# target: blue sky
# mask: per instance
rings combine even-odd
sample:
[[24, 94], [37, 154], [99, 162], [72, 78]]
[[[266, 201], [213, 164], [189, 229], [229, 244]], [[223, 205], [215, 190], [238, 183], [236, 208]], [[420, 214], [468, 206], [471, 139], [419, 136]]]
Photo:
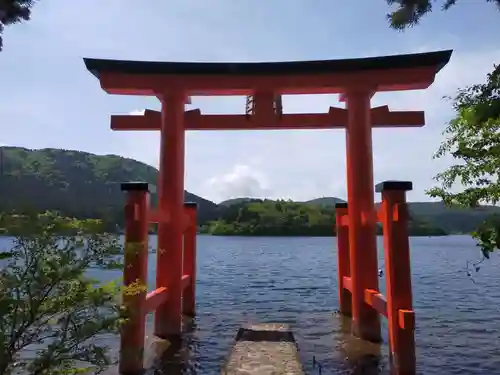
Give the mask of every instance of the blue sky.
[[[0, 143], [31, 148], [50, 147], [81, 150], [99, 154], [118, 154], [158, 166], [159, 136], [156, 132], [112, 132], [109, 128], [109, 114], [131, 113], [144, 108], [159, 109], [158, 99], [140, 97], [110, 96], [102, 91], [97, 80], [85, 70], [82, 57], [141, 60], [187, 61], [269, 61], [330, 59], [455, 49], [451, 62], [438, 76], [432, 88], [426, 91], [401, 92], [375, 95], [372, 105], [388, 104], [391, 109], [426, 110], [427, 126], [419, 129], [378, 129], [373, 132], [375, 180], [396, 179], [413, 180], [415, 190], [410, 193], [410, 200], [428, 200], [423, 191], [434, 184], [432, 177], [449, 164], [450, 160], [431, 160], [442, 138], [441, 133], [452, 112], [442, 95], [451, 94], [460, 86], [482, 81], [494, 62], [500, 63], [500, 14], [493, 5], [480, 1], [463, 1], [446, 13], [438, 11], [423, 20], [420, 27], [401, 33], [389, 29], [385, 16], [389, 9], [384, 0], [270, 0], [266, 1], [232, 0], [149, 0], [140, 2], [129, 0], [43, 0], [34, 7], [31, 22], [8, 27], [4, 34], [4, 51], [0, 53]], [[216, 201], [238, 196], [281, 197], [303, 200], [321, 196], [345, 197], [345, 138], [343, 129], [327, 131], [191, 132], [187, 135], [186, 160], [186, 189], [194, 193]], [[337, 95], [284, 97], [285, 112], [317, 111], [325, 113], [330, 105], [338, 105]], [[198, 107], [205, 113], [243, 113], [245, 100], [241, 97], [221, 98], [195, 98], [191, 107]]]

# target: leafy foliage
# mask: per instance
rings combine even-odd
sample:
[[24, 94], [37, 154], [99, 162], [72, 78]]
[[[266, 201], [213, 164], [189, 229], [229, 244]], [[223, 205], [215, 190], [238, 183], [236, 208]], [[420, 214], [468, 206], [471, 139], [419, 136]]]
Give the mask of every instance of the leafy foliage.
[[[335, 236], [335, 209], [333, 205], [302, 203], [280, 200], [275, 201], [269, 200], [255, 200], [241, 199], [232, 201], [237, 203], [226, 206], [219, 219], [211, 222], [202, 229], [206, 232], [216, 235], [288, 236]], [[443, 230], [433, 227], [421, 220], [411, 220], [410, 231], [413, 235], [442, 235], [446, 234]]]
[[346, 201], [339, 198], [333, 197], [322, 197], [320, 198], [313, 199], [305, 202], [304, 203], [316, 205], [333, 207], [338, 203], [346, 203]]
[[[418, 24], [421, 18], [429, 13], [433, 11], [433, 4], [436, 0], [386, 0], [389, 6], [397, 6], [397, 9], [387, 15], [388, 20], [390, 21], [391, 27], [397, 30], [403, 30], [409, 27], [412, 27]], [[440, 0], [442, 10], [447, 10], [456, 4], [458, 0]], [[500, 11], [500, 0], [482, 0], [490, 3], [494, 3]]]
[[275, 201], [267, 200], [255, 200], [250, 202], [244, 201], [231, 205], [224, 210], [219, 220], [210, 223], [208, 230], [211, 234], [230, 235], [267, 235], [271, 236], [282, 235], [332, 235], [334, 230], [333, 225], [334, 209], [302, 204], [290, 201], [279, 200]]
[[86, 275], [91, 268], [121, 268], [120, 256], [122, 249], [116, 236], [102, 232], [103, 228], [99, 221], [67, 219], [52, 213], [31, 215], [0, 215], [0, 225], [4, 233], [14, 236], [12, 248], [2, 252], [3, 264], [0, 274], [0, 375], [22, 372], [36, 375], [69, 374], [98, 372], [111, 363], [106, 346], [99, 344], [98, 338], [117, 332], [122, 319], [117, 300], [118, 286], [113, 283], [102, 285]]
[[[17, 147], [1, 147], [0, 152], [0, 212], [9, 212], [14, 209], [18, 212], [44, 212], [48, 210], [56, 210], [64, 216], [81, 219], [100, 218], [108, 231], [115, 231], [123, 226], [124, 215], [123, 210], [125, 197], [119, 186], [121, 182], [142, 180], [155, 184], [159, 174], [155, 168], [133, 160], [113, 155], [101, 156], [77, 151], [54, 149], [30, 150]], [[432, 227], [438, 227], [450, 233], [469, 233], [492, 212], [500, 212], [498, 207], [481, 207], [473, 210], [469, 209], [448, 208], [439, 202], [414, 202], [408, 204], [414, 219], [422, 220]], [[198, 225], [219, 219], [233, 221], [234, 204], [247, 203], [259, 203], [263, 200], [248, 198], [238, 198], [222, 202], [218, 205], [186, 191], [184, 199], [198, 203]], [[323, 197], [303, 203], [315, 206], [322, 206], [332, 212], [335, 204], [343, 200], [333, 197]], [[157, 195], [153, 193], [152, 204], [156, 204]], [[330, 234], [330, 229], [324, 230]]]
[[[32, 211], [43, 212], [47, 210], [56, 210], [64, 216], [80, 218], [102, 218], [108, 230], [114, 230], [123, 225], [123, 208], [125, 196], [120, 190], [120, 183], [130, 181], [146, 181], [156, 186], [158, 178], [158, 170], [153, 167], [137, 161], [114, 155], [101, 156], [78, 151], [55, 149], [30, 150], [18, 147], [1, 147], [0, 152], [0, 212], [8, 212], [14, 209], [19, 212]], [[198, 219], [201, 223], [215, 217], [217, 205], [186, 191], [185, 200], [198, 203], [199, 212]], [[152, 194], [152, 205], [156, 204], [157, 196]]]
[[0, 51], [2, 51], [3, 43], [2, 34], [5, 26], [11, 25], [17, 23], [30, 20], [31, 9], [37, 0], [0, 0]]
[[[451, 207], [446, 205], [441, 202], [408, 202], [408, 207], [413, 225], [412, 232], [416, 235], [416, 227], [417, 223], [435, 228], [440, 228], [445, 232], [451, 234], [469, 234], [473, 232], [479, 224], [493, 214], [500, 214], [500, 207], [482, 205], [474, 208], [467, 208], [456, 206]], [[308, 204], [320, 205], [330, 207], [334, 207], [336, 203], [343, 201], [338, 198], [332, 197], [325, 197], [304, 202]], [[380, 204], [376, 202], [375, 207], [379, 208]]]
[[[436, 188], [429, 192], [431, 196], [441, 198], [447, 203], [473, 207], [482, 202], [497, 204], [500, 199], [500, 182], [498, 178], [500, 174], [500, 66], [497, 66], [494, 72], [488, 75], [487, 83], [474, 85], [461, 90], [453, 100], [453, 106], [457, 114], [449, 123], [444, 132], [446, 138], [434, 156], [438, 158], [448, 154], [464, 163], [458, 165], [454, 165], [438, 175], [437, 179], [442, 182], [442, 188]], [[459, 182], [467, 188], [462, 192], [453, 194], [448, 191], [455, 182]]]
[[[456, 115], [448, 124], [444, 132], [446, 138], [434, 156], [439, 158], [449, 154], [459, 162], [435, 177], [442, 185], [432, 189], [428, 192], [430, 196], [440, 198], [449, 205], [458, 205], [466, 207], [475, 207], [481, 203], [497, 204], [500, 200], [500, 66], [496, 66], [493, 72], [488, 74], [486, 83], [473, 85], [460, 90], [452, 100]], [[484, 256], [488, 257], [490, 252], [499, 248], [500, 242], [500, 224], [498, 219], [492, 219], [484, 222], [473, 235], [478, 239]], [[460, 183], [465, 189], [456, 193], [450, 191], [455, 183]]]

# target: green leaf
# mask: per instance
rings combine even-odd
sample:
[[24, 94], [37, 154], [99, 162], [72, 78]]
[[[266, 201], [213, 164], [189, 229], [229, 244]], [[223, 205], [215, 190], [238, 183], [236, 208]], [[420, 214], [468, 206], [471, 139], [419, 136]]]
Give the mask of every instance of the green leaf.
[[[16, 233], [6, 267], [0, 269], [0, 375], [9, 374], [16, 368], [24, 368], [26, 373], [43, 374], [77, 374], [104, 369], [111, 364], [108, 349], [100, 340], [101, 336], [117, 335], [124, 320], [120, 312], [118, 283], [112, 282], [101, 284], [86, 276], [90, 268], [101, 267], [116, 263], [116, 258], [124, 253], [118, 237], [101, 231], [95, 220], [78, 220], [62, 217], [50, 211], [42, 214], [22, 215], [1, 215], [0, 220], [9, 233]], [[37, 344], [41, 350], [25, 352], [26, 347]]]

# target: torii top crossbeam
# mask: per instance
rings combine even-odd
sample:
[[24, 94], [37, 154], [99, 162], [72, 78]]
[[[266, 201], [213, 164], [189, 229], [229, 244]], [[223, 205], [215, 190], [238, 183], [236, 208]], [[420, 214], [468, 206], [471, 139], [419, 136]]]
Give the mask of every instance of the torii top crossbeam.
[[[187, 98], [192, 95], [252, 95], [254, 101], [251, 115], [205, 115], [196, 110], [186, 111], [184, 125], [185, 130], [317, 129], [344, 128], [347, 123], [347, 110], [330, 106], [328, 113], [284, 114], [273, 108], [276, 97], [285, 94], [311, 94], [340, 93], [343, 101], [346, 89], [359, 86], [370, 90], [372, 95], [378, 91], [425, 89], [432, 83], [436, 74], [449, 60], [452, 51], [438, 52], [357, 59], [294, 62], [258, 63], [207, 63], [143, 62], [94, 59], [85, 59], [86, 68], [99, 79], [104, 90], [111, 94], [143, 95], [160, 96], [168, 89], [181, 90]], [[390, 112], [387, 106], [372, 108], [371, 121], [373, 127], [421, 126], [425, 124], [424, 113], [420, 111], [406, 111]], [[161, 113], [148, 110], [142, 116], [112, 115], [110, 127], [114, 130], [161, 130]]]
[[220, 95], [251, 95], [259, 91], [289, 94], [343, 93], [346, 87], [358, 84], [372, 87], [375, 92], [420, 89], [425, 89], [432, 83], [436, 74], [449, 61], [452, 50], [436, 52], [353, 59], [288, 62], [240, 63], [147, 62], [95, 59], [84, 59], [87, 69], [99, 79], [104, 90], [111, 94], [140, 95], [154, 95], [168, 88], [181, 88], [190, 96]]

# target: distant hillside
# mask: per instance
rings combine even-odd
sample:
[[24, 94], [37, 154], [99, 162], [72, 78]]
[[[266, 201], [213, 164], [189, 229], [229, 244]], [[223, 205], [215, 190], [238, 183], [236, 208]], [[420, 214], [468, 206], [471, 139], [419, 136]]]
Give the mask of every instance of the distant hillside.
[[[453, 207], [447, 207], [441, 202], [409, 202], [409, 207], [412, 223], [411, 225], [416, 233], [421, 226], [426, 227], [424, 231], [428, 231], [427, 227], [438, 228], [448, 233], [469, 233], [476, 229], [479, 224], [489, 216], [495, 214], [500, 214], [500, 207], [492, 206], [482, 206], [475, 209], [468, 209]], [[220, 208], [218, 214], [219, 218], [225, 217], [226, 211], [229, 207], [240, 206], [249, 203], [258, 203], [263, 201], [257, 198], [241, 197], [224, 201], [219, 204]], [[346, 201], [340, 198], [334, 197], [322, 197], [303, 202], [302, 203], [319, 206], [325, 208], [333, 208], [336, 203], [345, 203]], [[376, 207], [379, 208], [379, 203], [376, 203]]]
[[[137, 161], [113, 155], [100, 156], [84, 152], [67, 150], [53, 149], [30, 150], [17, 147], [1, 147], [0, 160], [0, 211], [12, 210], [27, 211], [57, 210], [66, 215], [81, 218], [91, 217], [104, 219], [113, 226], [123, 224], [123, 211], [124, 195], [120, 190], [120, 183], [127, 181], [146, 181], [156, 186], [158, 171], [153, 167]], [[441, 202], [416, 202], [408, 204], [416, 226], [423, 226], [424, 233], [428, 231], [427, 227], [440, 228], [449, 233], [468, 233], [475, 229], [478, 224], [491, 214], [500, 213], [500, 207], [484, 206], [474, 210], [445, 207]], [[218, 205], [186, 191], [184, 200], [197, 202], [199, 206], [198, 216], [200, 225], [216, 220], [229, 218], [243, 204], [266, 202], [259, 199], [244, 197], [227, 200]], [[307, 211], [313, 217], [318, 218], [324, 214], [323, 209], [333, 208], [334, 204], [345, 201], [335, 197], [323, 197], [304, 202], [310, 206], [318, 206], [323, 214], [318, 214], [298, 206], [288, 205], [292, 214], [297, 210], [302, 214]], [[276, 214], [276, 209], [265, 205], [267, 214]], [[152, 194], [152, 204], [156, 205], [157, 195]]]
[[[0, 211], [15, 209], [20, 210], [56, 210], [75, 217], [105, 217], [112, 221], [122, 223], [124, 195], [120, 190], [120, 183], [130, 181], [146, 181], [156, 186], [158, 171], [153, 167], [137, 161], [113, 155], [100, 156], [84, 152], [67, 150], [51, 149], [30, 150], [17, 147], [2, 147], [2, 157], [0, 161]], [[185, 199], [199, 204], [199, 222], [215, 219], [217, 208], [216, 204], [186, 191]], [[152, 202], [156, 203], [156, 194], [152, 195]]]
[[[345, 201], [339, 198], [333, 197], [321, 197], [323, 198], [318, 198], [307, 201], [301, 202], [296, 202], [299, 203], [311, 204], [328, 207], [333, 207], [337, 203], [345, 203]], [[260, 202], [263, 200], [258, 198], [243, 197], [235, 198], [226, 200], [219, 203], [220, 207], [221, 206], [227, 207], [232, 205], [244, 203]], [[272, 199], [268, 201], [273, 201]]]
[[426, 220], [433, 225], [435, 225], [451, 233], [468, 233], [474, 230], [484, 220], [491, 215], [500, 213], [500, 207], [492, 206], [482, 206], [475, 209], [467, 209], [455, 207], [447, 207], [441, 202], [410, 202], [409, 209], [413, 215]]
[[256, 202], [260, 202], [261, 200], [262, 199], [254, 198], [245, 197], [241, 198], [235, 198], [226, 200], [219, 203], [219, 206], [223, 207], [227, 207], [238, 204], [245, 203]]
[[[335, 208], [331, 205], [312, 204], [305, 202], [296, 202], [280, 200], [241, 199], [228, 205], [221, 211], [218, 220], [212, 221], [201, 228], [202, 232], [214, 235], [259, 236], [335, 236]], [[448, 234], [438, 227], [434, 227], [424, 220], [411, 218], [408, 226], [410, 235], [415, 236], [436, 236]], [[382, 229], [379, 225], [377, 233], [382, 234]]]
[[[411, 216], [424, 220], [433, 226], [438, 227], [450, 233], [468, 233], [472, 231], [483, 221], [489, 216], [493, 214], [500, 214], [500, 207], [492, 206], [482, 206], [475, 209], [467, 209], [455, 207], [447, 207], [441, 202], [409, 202], [409, 208]], [[337, 202], [346, 202], [340, 198], [332, 197], [324, 197], [305, 202], [310, 203], [319, 204], [323, 206], [334, 206]], [[378, 207], [379, 203], [375, 205]]]
[[304, 203], [309, 204], [313, 204], [328, 207], [333, 207], [338, 203], [345, 203], [346, 201], [342, 199], [335, 197], [321, 197], [323, 198], [318, 198], [304, 202]]

